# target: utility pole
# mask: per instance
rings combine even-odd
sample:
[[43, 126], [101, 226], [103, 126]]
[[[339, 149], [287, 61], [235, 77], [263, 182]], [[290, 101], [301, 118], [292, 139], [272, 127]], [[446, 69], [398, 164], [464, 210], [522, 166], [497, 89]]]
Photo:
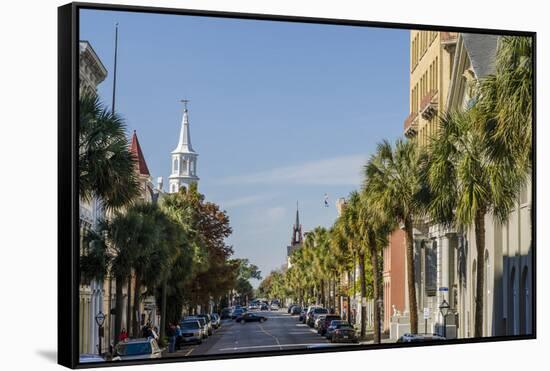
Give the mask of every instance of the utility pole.
[[117, 61], [118, 41], [118, 21], [115, 25], [115, 39], [114, 60], [114, 68], [112, 98], [112, 114], [116, 113], [115, 112], [115, 107], [116, 87], [117, 67]]

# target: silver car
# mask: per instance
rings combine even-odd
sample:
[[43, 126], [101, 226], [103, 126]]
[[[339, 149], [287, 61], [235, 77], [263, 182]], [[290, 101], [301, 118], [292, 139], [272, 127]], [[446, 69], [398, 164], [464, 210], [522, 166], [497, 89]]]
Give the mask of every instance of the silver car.
[[192, 320], [195, 321], [199, 321], [202, 327], [202, 335], [203, 339], [204, 339], [208, 338], [209, 334], [209, 328], [208, 323], [207, 323], [205, 318], [196, 316], [189, 316], [184, 318], [184, 321]]
[[147, 339], [133, 339], [123, 342], [118, 343], [115, 348], [115, 356], [113, 357], [113, 361], [126, 360], [135, 360], [152, 359], [161, 358], [161, 351], [155, 339], [151, 338]]
[[212, 313], [211, 315], [212, 321], [212, 325], [213, 323], [214, 328], [218, 329], [221, 325], [221, 320], [220, 316], [216, 313]]
[[192, 342], [200, 344], [202, 343], [202, 326], [198, 320], [188, 320], [180, 322], [181, 338], [181, 343], [188, 343]]

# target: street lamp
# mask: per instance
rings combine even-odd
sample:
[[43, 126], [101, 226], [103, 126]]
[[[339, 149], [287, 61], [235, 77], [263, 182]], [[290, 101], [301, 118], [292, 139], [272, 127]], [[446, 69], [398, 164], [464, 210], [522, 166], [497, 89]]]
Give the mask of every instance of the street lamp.
[[100, 311], [95, 317], [96, 324], [97, 324], [99, 328], [98, 331], [98, 343], [99, 341], [98, 348], [98, 354], [101, 354], [102, 350], [102, 345], [103, 329], [103, 325], [105, 321], [105, 314], [104, 314]]
[[442, 314], [443, 318], [443, 335], [446, 339], [446, 317], [449, 311], [450, 306], [446, 300], [444, 298], [443, 301], [439, 307], [440, 313]]

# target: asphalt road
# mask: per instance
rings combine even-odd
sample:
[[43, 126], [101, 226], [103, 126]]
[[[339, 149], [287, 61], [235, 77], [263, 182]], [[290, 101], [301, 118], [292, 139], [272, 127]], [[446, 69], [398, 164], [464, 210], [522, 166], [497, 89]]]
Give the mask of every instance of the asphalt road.
[[284, 311], [257, 312], [269, 319], [263, 323], [253, 322], [241, 324], [231, 320], [222, 320], [222, 326], [200, 345], [193, 345], [183, 346], [181, 350], [170, 354], [164, 354], [165, 357], [182, 357], [218, 354], [227, 354], [260, 351], [272, 351], [290, 349], [306, 349], [310, 347], [331, 346], [330, 342], [323, 337], [317, 334], [315, 330], [299, 322], [297, 316], [291, 316]]

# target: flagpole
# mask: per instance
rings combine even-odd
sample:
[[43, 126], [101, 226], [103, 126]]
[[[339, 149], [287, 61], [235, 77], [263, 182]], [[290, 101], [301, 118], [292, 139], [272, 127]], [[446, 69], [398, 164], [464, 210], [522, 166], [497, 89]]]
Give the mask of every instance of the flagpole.
[[115, 112], [115, 105], [116, 87], [117, 67], [117, 60], [118, 40], [118, 21], [115, 25], [115, 40], [114, 61], [114, 72], [112, 98], [112, 114], [116, 113]]

